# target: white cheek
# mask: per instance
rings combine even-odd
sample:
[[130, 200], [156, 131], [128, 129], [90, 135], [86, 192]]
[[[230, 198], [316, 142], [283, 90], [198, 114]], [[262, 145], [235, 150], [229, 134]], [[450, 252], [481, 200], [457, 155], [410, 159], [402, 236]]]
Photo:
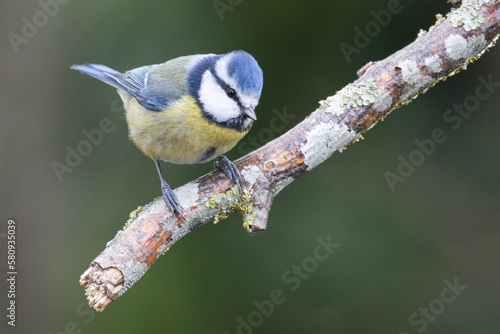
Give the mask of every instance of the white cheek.
[[236, 102], [228, 97], [225, 92], [216, 81], [211, 72], [207, 71], [203, 75], [199, 92], [199, 97], [205, 112], [211, 116], [215, 120], [221, 122], [227, 121], [240, 115], [240, 108]]

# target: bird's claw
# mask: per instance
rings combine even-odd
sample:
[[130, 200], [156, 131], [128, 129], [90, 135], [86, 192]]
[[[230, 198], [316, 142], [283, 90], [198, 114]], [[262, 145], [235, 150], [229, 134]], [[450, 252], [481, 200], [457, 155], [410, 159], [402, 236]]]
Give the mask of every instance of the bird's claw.
[[180, 215], [185, 221], [186, 219], [182, 212], [184, 210], [183, 209], [177, 197], [171, 188], [166, 182], [162, 182], [162, 186], [161, 186], [163, 198], [165, 201], [169, 209], [174, 213]]
[[221, 155], [215, 163], [215, 167], [218, 169], [222, 170], [228, 178], [232, 181], [234, 185], [238, 186], [239, 189], [242, 189], [241, 185], [242, 181], [242, 177], [239, 171], [234, 164], [228, 158], [223, 155]]

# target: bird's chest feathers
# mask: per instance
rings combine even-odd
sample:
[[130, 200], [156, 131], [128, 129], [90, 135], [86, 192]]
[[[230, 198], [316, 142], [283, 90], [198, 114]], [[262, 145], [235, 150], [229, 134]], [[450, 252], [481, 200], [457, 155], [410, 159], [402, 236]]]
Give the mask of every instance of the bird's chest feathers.
[[160, 159], [174, 163], [183, 164], [189, 164], [206, 162], [230, 150], [249, 131], [241, 132], [234, 129], [223, 127], [206, 119], [194, 99], [188, 95], [178, 101], [169, 105], [166, 110], [158, 112], [148, 110], [142, 107], [134, 98], [124, 99], [130, 138], [144, 153], [155, 159]]

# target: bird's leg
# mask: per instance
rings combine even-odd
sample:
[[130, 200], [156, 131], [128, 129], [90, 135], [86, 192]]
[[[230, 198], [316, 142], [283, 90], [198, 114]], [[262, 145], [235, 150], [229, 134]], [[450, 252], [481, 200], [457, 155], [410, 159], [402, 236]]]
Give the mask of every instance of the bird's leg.
[[226, 156], [222, 155], [218, 157], [218, 161], [215, 162], [215, 167], [223, 171], [226, 175], [233, 183], [233, 184], [237, 185], [239, 189], [242, 189], [241, 184], [242, 177], [239, 171], [236, 167]]
[[183, 214], [182, 211], [182, 207], [179, 202], [175, 194], [172, 190], [171, 188], [163, 178], [160, 166], [159, 160], [154, 159], [154, 162], [160, 178], [161, 182], [161, 187], [163, 198], [165, 201], [170, 210], [176, 214], [178, 214], [184, 218], [185, 219], [186, 219]]

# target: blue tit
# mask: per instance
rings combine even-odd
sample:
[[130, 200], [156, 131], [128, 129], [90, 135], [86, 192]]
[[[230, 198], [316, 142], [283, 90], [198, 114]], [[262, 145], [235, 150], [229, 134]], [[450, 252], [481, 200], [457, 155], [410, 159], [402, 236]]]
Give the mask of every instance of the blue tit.
[[226, 54], [208, 54], [179, 57], [160, 64], [141, 67], [122, 73], [103, 65], [93, 64], [75, 65], [71, 68], [100, 80], [116, 88], [124, 104], [130, 138], [140, 150], [153, 159], [160, 178], [163, 198], [171, 211], [182, 216], [182, 208], [176, 196], [163, 177], [160, 167], [160, 160], [178, 164], [188, 164], [203, 163], [218, 157], [217, 165], [235, 185], [241, 186], [241, 175], [233, 163], [223, 155], [232, 148], [246, 135], [256, 118], [255, 109], [259, 101], [263, 85], [263, 72], [254, 58], [244, 51], [234, 51]]

